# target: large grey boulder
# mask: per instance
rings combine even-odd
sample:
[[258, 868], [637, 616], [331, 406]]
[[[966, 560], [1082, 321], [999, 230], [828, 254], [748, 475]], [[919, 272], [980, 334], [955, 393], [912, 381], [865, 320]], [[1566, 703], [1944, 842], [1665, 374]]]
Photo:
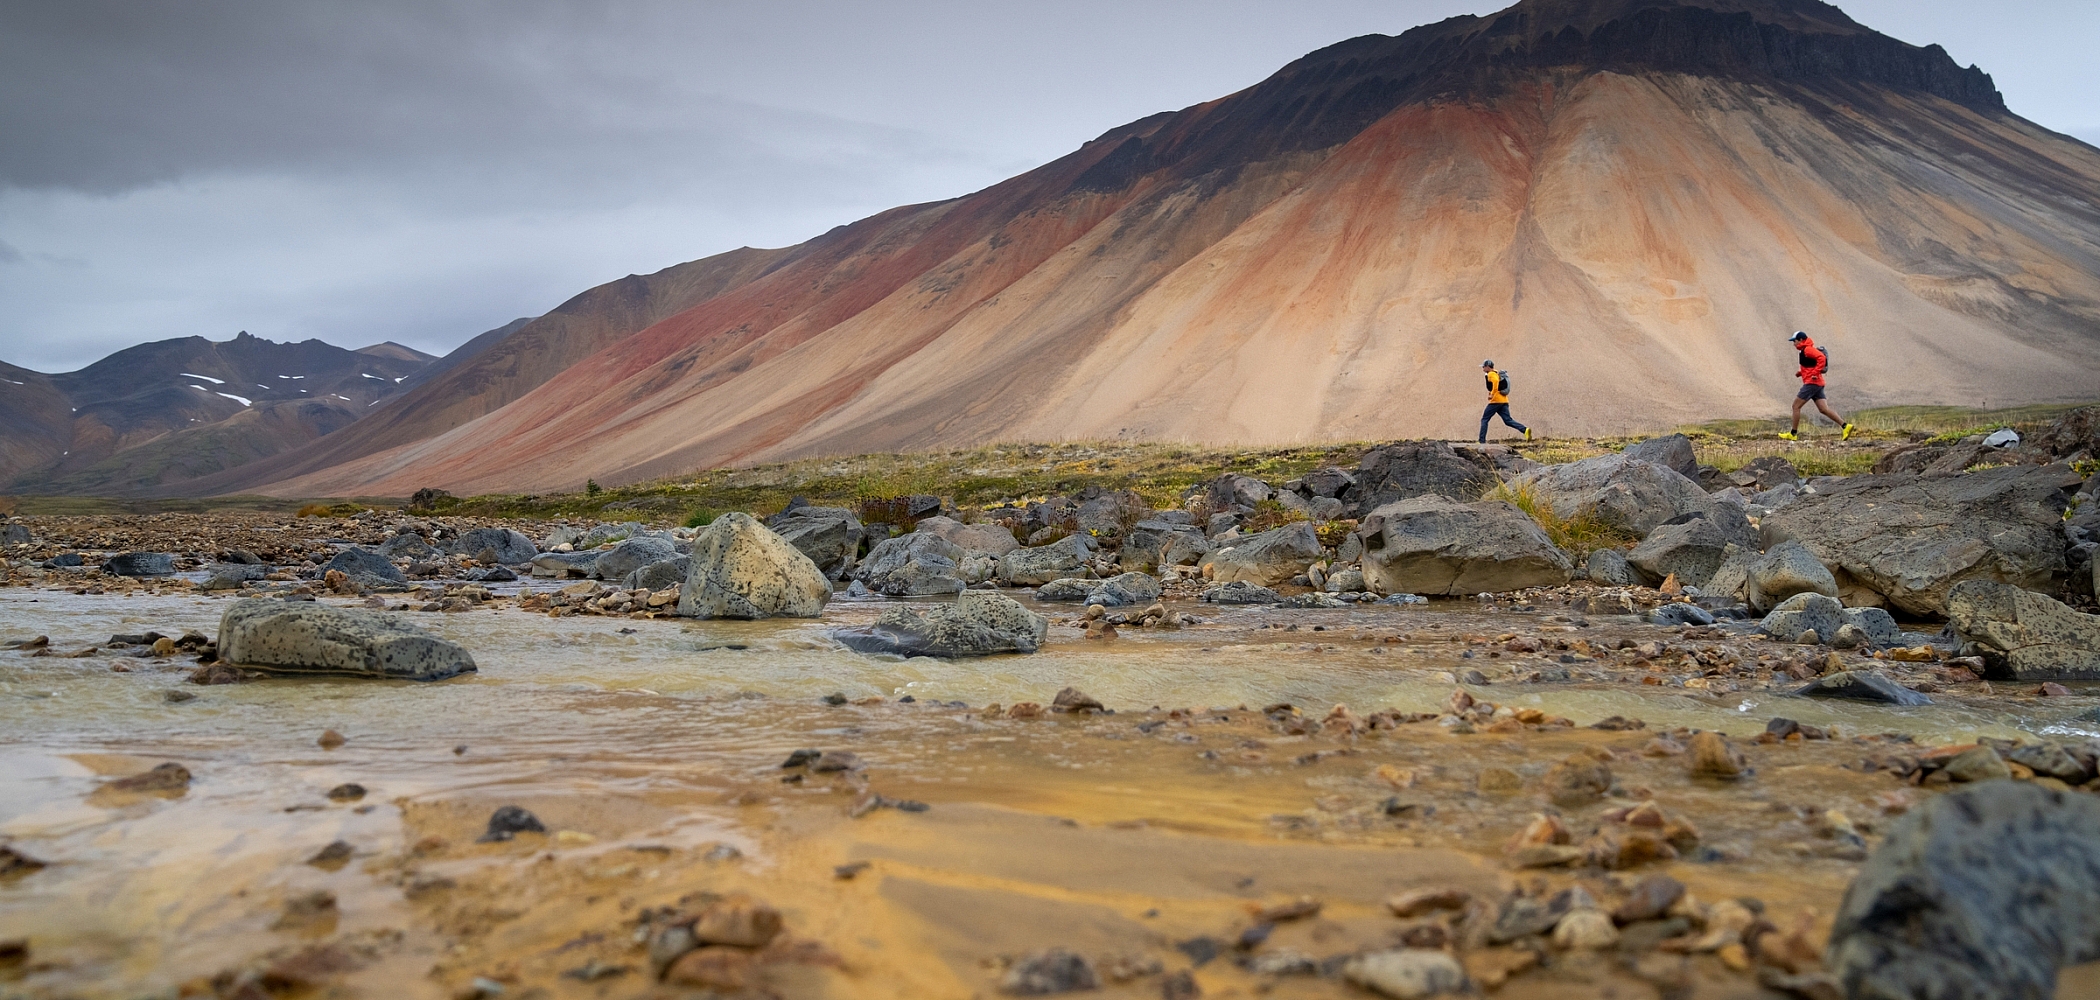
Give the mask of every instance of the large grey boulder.
[[1788, 598], [1800, 593], [1816, 593], [1836, 599], [1839, 595], [1836, 580], [1829, 570], [1798, 542], [1790, 539], [1780, 543], [1750, 562], [1746, 570], [1747, 602], [1756, 612], [1766, 612]]
[[1207, 588], [1201, 595], [1200, 599], [1205, 602], [1232, 605], [1277, 604], [1283, 599], [1277, 592], [1269, 588], [1245, 582], [1232, 582]]
[[1955, 586], [1949, 596], [1949, 624], [1985, 662], [1987, 676], [2025, 681], [2060, 679], [2100, 679], [2100, 616], [2078, 612], [2047, 596], [1984, 580], [1969, 580]]
[[359, 584], [371, 586], [392, 584], [396, 585], [405, 584], [407, 578], [389, 559], [371, 550], [358, 546], [347, 546], [321, 568], [324, 574], [329, 570], [339, 570]]
[[1591, 510], [1604, 524], [1643, 538], [1663, 523], [1694, 513], [1712, 514], [1716, 503], [1698, 484], [1665, 466], [1615, 453], [1558, 465], [1547, 466], [1510, 477], [1508, 485], [1512, 491], [1530, 490], [1536, 498], [1550, 505], [1557, 516], [1570, 519]]
[[1268, 587], [1285, 582], [1305, 571], [1310, 564], [1323, 556], [1324, 550], [1311, 523], [1300, 521], [1267, 531], [1233, 540], [1214, 549], [1203, 557], [1199, 564], [1215, 583], [1246, 582]]
[[1506, 591], [1567, 583], [1573, 563], [1522, 510], [1504, 501], [1461, 502], [1436, 495], [1383, 505], [1363, 521], [1356, 533], [1362, 540], [1361, 568], [1367, 585], [1374, 592], [1454, 595]]
[[954, 602], [926, 609], [904, 606], [887, 609], [872, 627], [840, 630], [833, 636], [854, 651], [907, 656], [954, 657], [1035, 652], [1047, 638], [1048, 622], [1009, 597], [986, 591], [970, 591], [960, 594]]
[[1802, 593], [1794, 596], [1774, 607], [1760, 622], [1758, 629], [1765, 634], [1784, 641], [1793, 641], [1805, 631], [1814, 630], [1821, 641], [1826, 643], [1845, 625], [1857, 626], [1875, 643], [1893, 642], [1900, 638], [1901, 630], [1885, 610], [1878, 608], [1846, 608], [1835, 599], [1817, 593]]
[[622, 580], [642, 567], [674, 558], [678, 554], [673, 543], [664, 539], [647, 536], [641, 536], [624, 540], [608, 550], [599, 553], [590, 570], [591, 578], [613, 581]]
[[1734, 472], [1727, 474], [1728, 480], [1737, 486], [1755, 492], [1767, 492], [1775, 489], [1796, 487], [1801, 478], [1798, 469], [1788, 460], [1780, 456], [1762, 456], [1746, 463]]
[[1841, 671], [1817, 678], [1804, 687], [1792, 692], [1795, 696], [1858, 701], [1906, 706], [1932, 705], [1932, 700], [1924, 694], [1902, 686], [1884, 675], [1867, 671]]
[[1629, 564], [1624, 554], [1616, 549], [1605, 548], [1592, 551], [1585, 562], [1586, 579], [1603, 586], [1632, 586], [1640, 583], [1639, 575]]
[[1657, 585], [1674, 575], [1682, 585], [1705, 587], [1728, 557], [1730, 545], [1750, 544], [1753, 533], [1738, 509], [1718, 503], [1709, 515], [1689, 515], [1685, 520], [1656, 527], [1627, 556], [1627, 561], [1640, 572], [1647, 584]]
[[996, 558], [1021, 546], [1011, 530], [1000, 524], [988, 522], [965, 524], [944, 516], [935, 516], [918, 522], [916, 532], [936, 534], [956, 545], [966, 553], [982, 553]]
[[671, 558], [640, 567], [626, 575], [620, 582], [622, 588], [630, 591], [638, 588], [659, 591], [682, 585], [688, 574], [691, 560], [689, 556], [678, 555]]
[[1947, 615], [1949, 592], [1964, 579], [1985, 579], [2030, 590], [2047, 590], [2065, 567], [2061, 517], [2078, 477], [2064, 466], [2009, 466], [1948, 477], [1895, 474], [1856, 477], [1824, 486], [1764, 518], [1762, 527], [1767, 549], [1787, 540], [1798, 541], [1833, 573], [1847, 603], [1862, 604], [1878, 599], [1917, 616]]
[[934, 596], [959, 593], [967, 587], [961, 564], [966, 556], [963, 549], [937, 534], [929, 532], [914, 532], [881, 541], [872, 548], [855, 574], [872, 592], [893, 597]]
[[1697, 476], [1698, 464], [1694, 449], [1689, 439], [1683, 433], [1675, 433], [1667, 436], [1640, 441], [1624, 449], [1623, 454], [1629, 458], [1651, 462], [1673, 470], [1689, 479]]
[[573, 543], [577, 549], [593, 549], [606, 544], [650, 533], [645, 525], [637, 521], [599, 524], [592, 527], [579, 539]]
[[1015, 548], [999, 558], [997, 579], [1008, 586], [1040, 586], [1057, 579], [1079, 576], [1093, 558], [1093, 546], [1088, 535], [1073, 534], [1044, 545]]
[[416, 561], [428, 560], [440, 554], [436, 548], [430, 545], [422, 535], [411, 531], [401, 531], [387, 538], [377, 549], [378, 553], [389, 559], [401, 558]]
[[263, 580], [270, 567], [263, 565], [239, 563], [213, 563], [206, 566], [207, 578], [199, 587], [205, 591], [234, 590], [240, 589], [244, 583]]
[[1462, 500], [1477, 499], [1501, 481], [1492, 462], [1477, 453], [1462, 455], [1450, 444], [1440, 441], [1406, 441], [1371, 449], [1361, 458], [1354, 480], [1339, 497], [1359, 518], [1395, 501], [1433, 495]]
[[1163, 592], [1160, 581], [1144, 573], [1127, 572], [1104, 580], [1064, 579], [1054, 581], [1039, 588], [1035, 595], [1036, 600], [1050, 602], [1078, 602], [1114, 607], [1148, 604], [1159, 599]]
[[[1212, 547], [1201, 530], [1191, 523], [1154, 518], [1138, 522], [1124, 535], [1120, 559], [1123, 565], [1135, 568], [1191, 564]], [[1173, 557], [1181, 561], [1168, 561], [1168, 550], [1171, 545]]]
[[139, 577], [172, 575], [175, 571], [173, 555], [168, 553], [144, 552], [127, 552], [109, 557], [102, 563], [102, 571], [113, 575]]
[[844, 579], [855, 567], [861, 543], [868, 533], [853, 511], [846, 508], [803, 505], [789, 508], [766, 519], [767, 526], [814, 561], [830, 580]]
[[694, 536], [689, 568], [677, 608], [680, 616], [710, 618], [819, 617], [833, 590], [830, 583], [812, 560], [746, 513], [734, 512], [722, 515]]
[[1997, 780], [1967, 785], [1933, 798], [1896, 820], [1847, 890], [1831, 930], [1825, 960], [1852, 1000], [2044, 1000], [2057, 995], [2058, 969], [2100, 959], [2100, 823], [2100, 802], [2090, 796], [2046, 789], [2031, 783]]
[[1357, 477], [1347, 471], [1330, 466], [1308, 474], [1298, 481], [1298, 491], [1307, 498], [1320, 497], [1341, 498], [1349, 488], [1356, 485]]
[[1154, 512], [1141, 496], [1132, 490], [1106, 491], [1091, 495], [1091, 490], [1081, 492], [1079, 505], [1072, 517], [1078, 533], [1086, 533], [1105, 540], [1110, 547], [1119, 541], [1130, 526], [1151, 516]]
[[1752, 548], [1746, 548], [1732, 543], [1725, 547], [1722, 562], [1706, 583], [1699, 587], [1703, 597], [1733, 600], [1747, 600], [1746, 595], [1749, 585], [1749, 569], [1752, 562], [1762, 556]]
[[586, 578], [590, 576], [601, 553], [594, 551], [577, 552], [548, 552], [537, 555], [531, 561], [531, 572], [534, 577], [561, 578]]
[[19, 545], [28, 545], [33, 543], [34, 537], [28, 526], [24, 523], [9, 521], [0, 530], [0, 545], [10, 546]]
[[524, 534], [508, 528], [475, 528], [467, 531], [448, 541], [445, 547], [447, 552], [479, 559], [492, 552], [494, 563], [512, 565], [530, 562], [538, 553], [536, 545]]
[[289, 602], [273, 599], [245, 599], [234, 602], [222, 615], [217, 645], [219, 659], [238, 666], [288, 674], [334, 674], [377, 679], [438, 680], [478, 669], [471, 655], [460, 645], [437, 637], [386, 613], [336, 608], [313, 602]]
[[1229, 473], [1220, 476], [1203, 487], [1208, 506], [1213, 511], [1224, 511], [1237, 508], [1251, 512], [1260, 501], [1275, 499], [1277, 491], [1266, 483], [1256, 478], [1242, 474]]

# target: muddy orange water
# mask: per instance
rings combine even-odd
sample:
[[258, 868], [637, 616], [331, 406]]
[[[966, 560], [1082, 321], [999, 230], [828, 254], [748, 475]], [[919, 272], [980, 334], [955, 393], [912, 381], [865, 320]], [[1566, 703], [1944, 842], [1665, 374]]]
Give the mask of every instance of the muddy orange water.
[[[1402, 927], [1381, 902], [1406, 888], [1453, 886], [1490, 896], [1535, 879], [1588, 885], [1602, 899], [1643, 870], [1668, 870], [1704, 899], [1753, 895], [1782, 928], [1807, 915], [1820, 934], [1858, 864], [1813, 819], [1839, 809], [1873, 842], [1905, 792], [1895, 777], [1852, 770], [1873, 748], [1849, 740], [1747, 748], [1756, 776], [1728, 786], [1693, 781], [1680, 758], [1642, 756], [1654, 730], [1683, 725], [1751, 736], [1776, 714], [1856, 733], [1906, 732], [1925, 744], [2080, 729], [2093, 697], [2039, 700], [1943, 695], [1935, 706], [1902, 709], [1620, 683], [1510, 684], [1520, 664], [1462, 658], [1458, 643], [1388, 639], [1430, 629], [1535, 631], [1546, 618], [1460, 604], [1322, 611], [1188, 609], [1210, 620], [1182, 631], [1129, 630], [1105, 643], [1060, 626], [1039, 655], [954, 662], [866, 658], [831, 643], [828, 630], [873, 619], [880, 605], [837, 601], [822, 621], [745, 623], [549, 617], [506, 609], [411, 617], [474, 651], [478, 675], [429, 685], [304, 678], [202, 688], [182, 683], [187, 661], [0, 653], [0, 840], [49, 867], [0, 883], [0, 940], [27, 939], [28, 957], [0, 970], [0, 996], [204, 996], [320, 943], [339, 961], [312, 976], [260, 980], [275, 991], [396, 998], [473, 995], [599, 997], [657, 992], [636, 928], [647, 913], [741, 892], [777, 905], [804, 960], [764, 967], [754, 988], [780, 996], [958, 998], [995, 995], [1007, 961], [1052, 946], [1084, 953], [1108, 976], [1107, 995], [1161, 996], [1162, 977], [1189, 968], [1204, 997], [1355, 995], [1339, 978], [1251, 973], [1228, 951], [1198, 965], [1203, 937], [1231, 944], [1259, 906], [1313, 896], [1318, 916], [1282, 924], [1253, 954], [1297, 951], [1315, 960], [1395, 943]], [[1579, 836], [1606, 809], [1646, 796], [1699, 826], [1702, 849], [1677, 862], [1608, 875], [1514, 873], [1501, 845], [1545, 804], [1537, 779], [1577, 751], [1606, 757], [1623, 798], [1563, 811]], [[1453, 690], [1448, 671], [1486, 668], [1477, 697], [1589, 723], [1612, 714], [1645, 719], [1650, 733], [1571, 729], [1456, 735], [1430, 721], [1363, 736], [1283, 735], [1254, 709], [1289, 701], [1319, 719], [1331, 706], [1433, 712]], [[0, 593], [0, 641], [46, 634], [61, 653], [141, 630], [214, 632], [224, 602], [188, 595], [115, 597], [18, 590]], [[1659, 996], [1670, 983], [1619, 955], [1557, 954], [1499, 987], [1506, 996]], [[1072, 684], [1116, 711], [1030, 720], [986, 719], [987, 703], [1043, 702]], [[1670, 972], [1703, 996], [1757, 995], [1753, 981], [1700, 954]], [[171, 760], [195, 775], [182, 794], [123, 794], [101, 786]], [[853, 751], [867, 764], [859, 774], [802, 776], [779, 765], [799, 748]], [[529, 808], [550, 832], [476, 844], [491, 811], [504, 804]], [[1501, 796], [1478, 790], [1485, 767], [1515, 770], [1525, 787]], [[849, 813], [864, 791], [929, 807]], [[336, 839], [354, 850], [339, 868], [305, 863]], [[1665, 635], [1644, 625], [1600, 622], [1591, 634]], [[327, 791], [348, 782], [368, 790], [360, 801], [330, 801]], [[319, 890], [336, 901], [317, 913], [289, 906]], [[332, 751], [315, 742], [329, 728], [348, 738]]]

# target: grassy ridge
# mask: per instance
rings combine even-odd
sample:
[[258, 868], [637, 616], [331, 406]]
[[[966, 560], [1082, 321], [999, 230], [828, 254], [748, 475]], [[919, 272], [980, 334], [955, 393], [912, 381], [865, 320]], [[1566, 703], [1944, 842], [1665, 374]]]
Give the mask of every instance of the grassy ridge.
[[[584, 493], [475, 496], [445, 505], [444, 513], [500, 517], [566, 517], [677, 523], [703, 511], [775, 512], [797, 495], [819, 504], [851, 505], [861, 501], [918, 494], [938, 494], [966, 507], [1066, 494], [1091, 486], [1135, 490], [1158, 508], [1176, 506], [1187, 487], [1232, 471], [1279, 483], [1331, 464], [1352, 469], [1372, 441], [1266, 449], [1238, 449], [1165, 443], [1072, 442], [1055, 444], [1005, 444], [932, 452], [818, 458], [746, 468], [715, 469]], [[1880, 456], [1899, 443], [1952, 439], [2007, 426], [2031, 431], [2076, 406], [2056, 405], [1987, 410], [1940, 406], [1894, 407], [1856, 411], [1851, 417], [1860, 428], [1851, 441], [1840, 441], [1833, 427], [1803, 424], [1808, 438], [1794, 443], [1777, 439], [1788, 420], [1722, 420], [1678, 428], [1692, 440], [1700, 461], [1729, 472], [1765, 454], [1785, 457], [1807, 476], [1866, 473]], [[273, 499], [257, 497], [157, 500], [25, 497], [16, 501], [26, 514], [126, 514], [223, 509], [295, 510], [312, 502], [331, 503], [344, 498]], [[1642, 436], [1499, 441], [1540, 463], [1560, 463], [1619, 450]], [[349, 498], [365, 505], [399, 506], [401, 499]]]

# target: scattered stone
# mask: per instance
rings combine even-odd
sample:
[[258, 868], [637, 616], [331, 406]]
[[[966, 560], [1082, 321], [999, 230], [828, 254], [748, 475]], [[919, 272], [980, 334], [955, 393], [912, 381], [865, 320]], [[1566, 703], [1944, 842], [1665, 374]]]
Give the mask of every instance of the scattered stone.
[[1509, 795], [1519, 793], [1523, 788], [1523, 779], [1515, 771], [1501, 767], [1489, 767], [1481, 770], [1477, 778], [1476, 787], [1482, 794], [1497, 795]]
[[1048, 637], [1048, 621], [1006, 596], [985, 591], [971, 591], [958, 595], [954, 602], [923, 611], [909, 606], [887, 609], [872, 627], [834, 631], [834, 638], [854, 651], [909, 656], [955, 657], [1035, 652]]
[[531, 562], [538, 554], [538, 549], [528, 537], [512, 529], [487, 527], [467, 530], [448, 542], [444, 549], [452, 554], [479, 558], [484, 552], [493, 552], [493, 563], [513, 565]]
[[510, 841], [517, 833], [547, 833], [546, 828], [534, 814], [516, 805], [506, 805], [495, 810], [488, 822], [486, 832], [476, 841], [484, 843]]
[[1632, 887], [1626, 898], [1612, 913], [1611, 918], [1621, 925], [1657, 919], [1665, 915], [1684, 896], [1686, 889], [1683, 883], [1665, 874], [1656, 873], [1644, 876]]
[[2100, 615], [2082, 614], [2048, 596], [1984, 580], [1968, 580], [1952, 588], [1948, 598], [1950, 625], [1984, 660], [1988, 676], [2023, 681], [2074, 679], [2100, 679]]
[[1602, 586], [1627, 587], [1639, 585], [1640, 581], [1638, 574], [1627, 561], [1624, 554], [1615, 549], [1601, 548], [1590, 553], [1584, 567], [1585, 578]]
[[168, 553], [144, 552], [127, 552], [109, 557], [102, 565], [103, 571], [112, 575], [132, 577], [166, 576], [173, 575], [175, 571], [173, 555]]
[[163, 700], [168, 703], [174, 704], [186, 702], [193, 700], [198, 696], [194, 693], [177, 689], [170, 689], [164, 692]]
[[316, 739], [316, 745], [328, 750], [332, 750], [345, 744], [347, 740], [342, 734], [332, 729], [327, 729]]
[[1574, 754], [1550, 769], [1542, 780], [1543, 788], [1551, 802], [1564, 807], [1582, 806], [1601, 799], [1611, 788], [1613, 781], [1611, 771], [1604, 763], [1584, 754]]
[[2100, 841], [2091, 833], [2100, 827], [2100, 804], [2090, 796], [2047, 790], [2028, 783], [1990, 782], [1937, 796], [1897, 820], [1849, 887], [1830, 933], [1827, 962], [1849, 997], [1931, 997], [1943, 1000], [2055, 996], [2059, 968], [2100, 959]]
[[746, 513], [734, 512], [721, 515], [693, 536], [690, 568], [677, 607], [679, 616], [706, 618], [818, 617], [833, 592], [830, 582], [812, 560]]
[[1728, 505], [1716, 505], [1710, 513], [1687, 515], [1685, 520], [1672, 520], [1653, 529], [1627, 555], [1627, 560], [1650, 584], [1661, 583], [1668, 594], [1668, 582], [1673, 578], [1679, 586], [1706, 587], [1730, 555], [1730, 546], [1744, 546], [1754, 542], [1754, 532], [1742, 512]]
[[334, 925], [339, 914], [337, 900], [334, 894], [325, 890], [314, 890], [291, 897], [285, 901], [282, 913], [273, 926], [275, 930], [302, 932], [318, 932]]
[[745, 949], [728, 946], [711, 946], [692, 949], [681, 954], [667, 966], [662, 979], [668, 984], [707, 990], [711, 995], [720, 992], [743, 993], [750, 984], [753, 965], [752, 955]]
[[1205, 589], [1200, 599], [1208, 603], [1239, 605], [1264, 604], [1276, 604], [1282, 601], [1281, 595], [1267, 587], [1245, 582], [1237, 581]]
[[1367, 586], [1378, 593], [1469, 595], [1565, 584], [1570, 577], [1572, 562], [1525, 513], [1506, 501], [1457, 502], [1440, 496], [1426, 496], [1385, 505], [1366, 517], [1355, 533], [1363, 548], [1361, 566]]
[[185, 792], [192, 780], [191, 772], [179, 763], [165, 762], [144, 773], [111, 781], [104, 787], [124, 792], [144, 793]]
[[1725, 739], [1713, 731], [1702, 731], [1693, 735], [1688, 746], [1690, 757], [1690, 771], [1695, 776], [1734, 780], [1745, 776], [1750, 769], [1742, 753], [1729, 746]]
[[1101, 980], [1093, 965], [1083, 956], [1057, 947], [1019, 958], [1007, 971], [1001, 982], [1001, 989], [1008, 994], [1028, 996], [1056, 994], [1101, 988]]
[[1644, 440], [1627, 447], [1622, 452], [1627, 458], [1650, 462], [1669, 468], [1688, 478], [1698, 475], [1698, 463], [1691, 441], [1682, 432], [1661, 437]]
[[1669, 627], [1714, 625], [1716, 619], [1713, 614], [1694, 604], [1686, 603], [1667, 603], [1657, 607], [1647, 614], [1648, 620], [1652, 623]]
[[1386, 907], [1397, 917], [1405, 919], [1440, 910], [1463, 911], [1471, 900], [1471, 895], [1464, 890], [1453, 888], [1434, 888], [1409, 891], [1386, 899]]
[[305, 674], [337, 674], [381, 679], [438, 680], [477, 670], [472, 656], [461, 647], [383, 613], [335, 608], [314, 603], [255, 598], [236, 601], [222, 615], [218, 645], [218, 658], [229, 663], [276, 673]]
[[934, 596], [961, 593], [968, 585], [962, 566], [966, 558], [965, 550], [942, 536], [928, 532], [914, 532], [877, 542], [854, 573], [873, 592], [893, 597]]
[[2004, 760], [1992, 747], [1979, 745], [1970, 748], [1948, 760], [1943, 769], [1954, 782], [1969, 783], [2011, 778], [2011, 772]]
[[21, 853], [12, 847], [0, 845], [0, 881], [12, 880], [35, 872], [47, 867], [46, 863]]
[[1760, 622], [1758, 629], [1765, 634], [1783, 640], [1794, 640], [1805, 631], [1815, 631], [1819, 637], [1834, 637], [1845, 624], [1859, 627], [1874, 642], [1894, 642], [1903, 634], [1892, 617], [1881, 608], [1847, 608], [1834, 599], [1817, 593], [1801, 593], [1776, 605]]
[[1094, 547], [1090, 538], [1083, 534], [1072, 534], [1043, 545], [1016, 548], [999, 557], [997, 578], [1007, 586], [1040, 586], [1057, 579], [1081, 576], [1093, 559]]
[[1442, 950], [1406, 948], [1363, 954], [1350, 959], [1343, 965], [1342, 974], [1349, 982], [1395, 1000], [1408, 1000], [1469, 991], [1471, 985], [1464, 969], [1453, 956]]
[[1323, 556], [1324, 551], [1310, 522], [1300, 521], [1226, 543], [1206, 554], [1199, 564], [1206, 577], [1218, 583], [1244, 582], [1262, 586], [1272, 586], [1289, 581], [1306, 570], [1309, 565]]
[[1550, 504], [1557, 515], [1569, 519], [1589, 511], [1606, 525], [1643, 538], [1669, 520], [1693, 513], [1712, 513], [1718, 504], [1699, 485], [1672, 469], [1618, 452], [1566, 464], [1547, 466], [1510, 477], [1507, 485], [1515, 492], [1530, 488], [1538, 498]]
[[692, 931], [695, 939], [703, 945], [726, 945], [747, 948], [760, 948], [771, 942], [781, 931], [783, 924], [781, 914], [770, 905], [743, 897], [735, 897], [714, 903], [701, 912], [693, 923]]
[[1897, 684], [1881, 674], [1864, 671], [1843, 671], [1818, 678], [1792, 693], [1798, 696], [1845, 699], [1884, 703], [1902, 706], [1930, 705], [1933, 701], [1930, 697]]
[[1839, 595], [1837, 582], [1829, 570], [1798, 541], [1789, 539], [1775, 545], [1749, 564], [1747, 571], [1747, 601], [1755, 612], [1764, 613], [1796, 594], [1815, 593], [1836, 599]]
[[1566, 950], [1600, 950], [1618, 945], [1620, 935], [1611, 918], [1594, 909], [1577, 909], [1563, 916], [1553, 929], [1551, 939], [1556, 946]]
[[353, 856], [353, 847], [345, 841], [339, 839], [331, 842], [306, 860], [307, 865], [331, 871], [337, 870], [344, 866]]
[[359, 801], [367, 795], [367, 789], [359, 783], [343, 783], [332, 788], [327, 792], [327, 796], [331, 801], [344, 802]]
[[792, 506], [766, 519], [766, 526], [811, 559], [828, 578], [834, 580], [845, 579], [854, 569], [862, 540], [867, 536], [867, 530], [852, 511], [845, 507]]
[[1060, 713], [1077, 712], [1097, 712], [1105, 710], [1103, 704], [1073, 687], [1065, 687], [1056, 694], [1051, 705], [1051, 711]]

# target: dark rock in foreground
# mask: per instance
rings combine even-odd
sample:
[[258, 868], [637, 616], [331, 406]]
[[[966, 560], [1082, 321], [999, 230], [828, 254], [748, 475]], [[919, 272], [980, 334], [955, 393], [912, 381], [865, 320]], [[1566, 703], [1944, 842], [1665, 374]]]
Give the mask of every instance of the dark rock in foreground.
[[166, 553], [142, 552], [128, 552], [109, 557], [102, 566], [104, 572], [115, 575], [136, 577], [172, 575], [175, 571], [173, 555]]
[[335, 608], [313, 602], [288, 602], [272, 599], [248, 599], [235, 602], [223, 615], [217, 643], [221, 661], [276, 674], [331, 674], [379, 679], [438, 680], [478, 669], [471, 655], [464, 648], [383, 613]]
[[2088, 796], [2009, 781], [1989, 781], [1946, 794], [1899, 819], [1848, 890], [1832, 929], [1826, 961], [1853, 1000], [1989, 1000], [2055, 997], [2059, 968], [2100, 959], [2100, 824], [2100, 803]]

